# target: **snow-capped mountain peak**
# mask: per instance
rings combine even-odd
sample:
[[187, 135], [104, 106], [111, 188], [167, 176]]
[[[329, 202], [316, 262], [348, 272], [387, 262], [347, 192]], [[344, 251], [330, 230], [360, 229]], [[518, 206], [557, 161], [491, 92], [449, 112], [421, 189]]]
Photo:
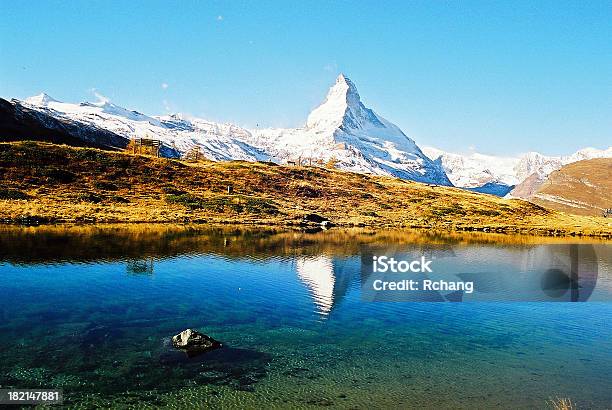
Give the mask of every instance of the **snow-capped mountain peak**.
[[580, 150], [571, 155], [568, 159], [573, 162], [586, 159], [601, 158], [605, 158], [612, 157], [612, 147], [608, 147], [608, 148], [604, 150], [600, 150], [592, 147], [588, 147]]
[[360, 102], [360, 98], [356, 88], [352, 82], [341, 73], [337, 78], [335, 83], [329, 90], [323, 103], [313, 110], [309, 115], [306, 124], [307, 128], [330, 129], [336, 128], [341, 126], [346, 113], [349, 108], [349, 104], [357, 106]]
[[30, 97], [25, 100], [26, 103], [33, 105], [43, 106], [47, 106], [50, 103], [54, 102], [58, 102], [60, 101], [56, 100], [44, 92], [37, 95]]
[[325, 162], [333, 160], [337, 167], [352, 171], [394, 176], [419, 181], [447, 185], [451, 184], [441, 167], [424, 155], [414, 141], [405, 135], [400, 128], [386, 120], [364, 105], [354, 83], [345, 74], [340, 74], [328, 92], [324, 102], [312, 111], [308, 117], [305, 127], [293, 129], [276, 129], [252, 130], [252, 143], [271, 153], [271, 157], [281, 161], [311, 159]]
[[309, 129], [329, 130], [339, 128], [343, 128], [362, 129], [368, 126], [381, 127], [385, 126], [371, 109], [366, 108], [361, 101], [360, 96], [354, 83], [342, 73], [337, 78], [335, 83], [329, 90], [325, 100], [322, 104], [313, 110], [308, 117], [306, 125]]
[[499, 157], [473, 152], [467, 155], [450, 153], [431, 147], [424, 147], [423, 152], [433, 160], [439, 161], [446, 172], [449, 178], [455, 186], [469, 188], [479, 187], [487, 183], [497, 183], [511, 185], [516, 183], [515, 173], [513, 169], [518, 160], [511, 157]]

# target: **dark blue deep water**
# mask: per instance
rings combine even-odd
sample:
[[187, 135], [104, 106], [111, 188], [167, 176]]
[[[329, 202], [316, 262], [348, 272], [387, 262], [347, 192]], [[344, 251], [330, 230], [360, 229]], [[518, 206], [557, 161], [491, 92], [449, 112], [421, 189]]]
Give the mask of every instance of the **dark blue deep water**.
[[[0, 228], [0, 388], [63, 388], [66, 405], [77, 407], [126, 407], [134, 405], [185, 408], [209, 406], [225, 408], [314, 407], [361, 408], [384, 407], [421, 408], [546, 408], [554, 398], [569, 398], [580, 408], [612, 408], [612, 248], [610, 243], [587, 243], [574, 240], [542, 243], [533, 238], [333, 230], [315, 233], [246, 229], [140, 226], [136, 227]], [[363, 299], [361, 289], [365, 254], [429, 255], [441, 276], [476, 277], [477, 293], [462, 296], [463, 302], [377, 302]], [[223, 348], [191, 358], [171, 347], [170, 337], [186, 328], [195, 328], [223, 342]], [[591, 276], [580, 282], [553, 281], [551, 291], [540, 276], [556, 263], [552, 276], [566, 265]]]

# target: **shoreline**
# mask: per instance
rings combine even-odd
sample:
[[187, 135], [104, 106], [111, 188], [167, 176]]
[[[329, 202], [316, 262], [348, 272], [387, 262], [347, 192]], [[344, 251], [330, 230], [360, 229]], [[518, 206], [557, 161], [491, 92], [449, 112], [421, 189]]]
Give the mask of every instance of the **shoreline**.
[[21, 228], [42, 227], [72, 227], [76, 226], [91, 227], [97, 227], [107, 225], [130, 225], [134, 226], [143, 225], [183, 225], [187, 226], [192, 225], [207, 227], [218, 225], [242, 227], [291, 229], [297, 231], [315, 231], [332, 230], [337, 228], [344, 229], [358, 229], [389, 230], [404, 231], [408, 233], [428, 231], [447, 233], [477, 233], [491, 235], [520, 236], [548, 238], [591, 238], [612, 241], [612, 233], [606, 232], [589, 232], [571, 231], [567, 232], [558, 229], [536, 228], [531, 229], [515, 227], [506, 228], [484, 227], [475, 227], [465, 226], [447, 229], [442, 227], [416, 226], [370, 225], [334, 224], [334, 227], [325, 229], [318, 225], [309, 225], [273, 223], [226, 221], [221, 220], [213, 221], [189, 221], [185, 222], [177, 221], [118, 221], [89, 222], [75, 221], [52, 221], [37, 223], [22, 223], [18, 221], [0, 221], [0, 226]]
[[109, 230], [131, 231], [135, 229], [156, 230], [160, 229], [182, 231], [190, 230], [204, 232], [215, 229], [283, 233], [331, 235], [341, 235], [350, 234], [371, 236], [389, 234], [410, 237], [416, 236], [450, 238], [457, 237], [487, 243], [492, 243], [509, 240], [518, 243], [565, 243], [577, 241], [591, 243], [609, 243], [612, 239], [612, 235], [607, 233], [597, 234], [539, 234], [533, 231], [523, 232], [517, 232], [474, 229], [451, 229], [424, 227], [364, 226], [336, 225], [330, 228], [324, 228], [319, 225], [282, 224], [249, 222], [240, 223], [231, 221], [189, 222], [174, 222], [170, 221], [162, 222], [135, 221], [95, 222], [88, 223], [68, 221], [66, 222], [51, 222], [43, 224], [25, 224], [0, 222], [0, 230], [24, 230], [33, 229], [68, 230], [79, 229], [104, 231]]

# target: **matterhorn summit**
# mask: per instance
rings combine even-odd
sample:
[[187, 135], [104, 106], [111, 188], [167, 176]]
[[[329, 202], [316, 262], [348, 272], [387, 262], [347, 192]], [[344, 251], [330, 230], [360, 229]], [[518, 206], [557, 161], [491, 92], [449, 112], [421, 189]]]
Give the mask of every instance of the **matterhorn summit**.
[[313, 110], [308, 117], [306, 124], [307, 128], [315, 128], [322, 129], [337, 128], [343, 125], [345, 122], [350, 123], [355, 119], [363, 118], [366, 109], [361, 102], [359, 94], [354, 84], [341, 73], [336, 80], [336, 82], [329, 90], [325, 100], [322, 104]]

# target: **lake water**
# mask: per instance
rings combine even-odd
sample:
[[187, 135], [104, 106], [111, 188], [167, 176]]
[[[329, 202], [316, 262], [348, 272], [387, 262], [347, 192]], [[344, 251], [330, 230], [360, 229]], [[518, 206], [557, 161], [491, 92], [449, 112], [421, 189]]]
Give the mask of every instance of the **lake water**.
[[[545, 408], [552, 397], [568, 397], [581, 408], [612, 408], [612, 244], [574, 240], [551, 241], [503, 236], [332, 230], [325, 232], [150, 226], [132, 227], [0, 228], [0, 388], [63, 388], [66, 404], [76, 407], [142, 405], [176, 407], [310, 407], [365, 408], [380, 407], [423, 408]], [[415, 300], [435, 300], [439, 302], [385, 301], [384, 295], [364, 295], [372, 254], [424, 256], [432, 259], [438, 277], [473, 278], [476, 289], [473, 294], [440, 292], [433, 297], [418, 295]], [[171, 347], [170, 337], [186, 328], [195, 328], [223, 342], [225, 347], [191, 358]], [[565, 265], [570, 273], [566, 282], [562, 273]]]

